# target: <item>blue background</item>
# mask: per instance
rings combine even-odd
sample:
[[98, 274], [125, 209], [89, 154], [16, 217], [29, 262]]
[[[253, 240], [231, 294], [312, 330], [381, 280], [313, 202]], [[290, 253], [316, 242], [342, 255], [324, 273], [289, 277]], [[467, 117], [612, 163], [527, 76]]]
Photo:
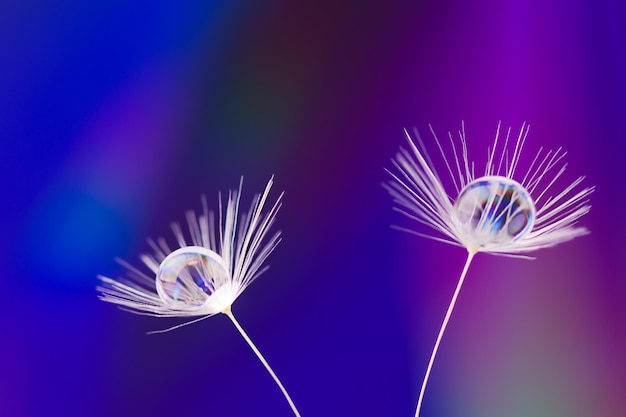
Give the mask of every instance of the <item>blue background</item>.
[[619, 417], [623, 411], [623, 388], [626, 384], [626, 317], [625, 194], [620, 191], [626, 181], [626, 9], [620, 1], [425, 2], [242, 2], [236, 1], [126, 2], [121, 1], [3, 2], [0, 11], [0, 174], [2, 189], [0, 247], [1, 275], [0, 416], [287, 416], [291, 414], [279, 391], [224, 315], [167, 334], [147, 336], [145, 332], [177, 324], [177, 320], [134, 316], [96, 300], [96, 274], [116, 276], [123, 271], [113, 260], [117, 256], [138, 264], [147, 237], [171, 236], [169, 222], [183, 220], [186, 209], [199, 209], [202, 193], [215, 206], [218, 192], [236, 187], [243, 174], [245, 204], [276, 174], [276, 193], [285, 189], [284, 206], [276, 221], [285, 238], [268, 262], [272, 267], [237, 300], [232, 309], [286, 385], [303, 416], [412, 416], [430, 351], [464, 260], [463, 250], [392, 230], [391, 223], [420, 228], [391, 211], [391, 200], [381, 186], [389, 160], [404, 141], [402, 128], [416, 126], [426, 136], [429, 122], [441, 136], [465, 122], [472, 159], [481, 167], [499, 119], [516, 129], [526, 120], [532, 125], [524, 158], [531, 158], [540, 146], [568, 149], [568, 179], [586, 174], [585, 185], [596, 185], [591, 213], [580, 221], [592, 234], [537, 254], [534, 262], [480, 255], [472, 267], [438, 357], [426, 396], [422, 416], [508, 416]]

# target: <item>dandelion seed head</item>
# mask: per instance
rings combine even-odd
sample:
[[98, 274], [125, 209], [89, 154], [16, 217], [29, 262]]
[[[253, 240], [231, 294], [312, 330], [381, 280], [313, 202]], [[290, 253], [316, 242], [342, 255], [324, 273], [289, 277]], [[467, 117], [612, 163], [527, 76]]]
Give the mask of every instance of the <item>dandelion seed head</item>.
[[449, 133], [449, 143], [439, 141], [435, 132], [431, 129], [442, 164], [449, 176], [455, 191], [446, 190], [437, 169], [417, 132], [415, 142], [406, 131], [409, 149], [401, 149], [392, 161], [393, 169], [387, 170], [393, 179], [384, 185], [394, 199], [395, 209], [409, 218], [436, 231], [433, 235], [418, 230], [404, 229], [414, 234], [457, 246], [465, 247], [471, 253], [484, 252], [515, 257], [528, 257], [520, 254], [556, 245], [589, 233], [586, 228], [577, 226], [578, 220], [590, 210], [588, 197], [594, 191], [594, 187], [579, 188], [585, 177], [579, 177], [562, 189], [559, 180], [565, 172], [567, 164], [562, 161], [567, 153], [560, 148], [546, 152], [541, 146], [527, 168], [519, 164], [530, 128], [525, 122], [514, 140], [510, 128], [504, 129], [498, 124], [493, 145], [487, 149], [487, 161], [483, 174], [476, 176], [477, 166], [469, 157], [464, 123], [456, 139]]
[[254, 197], [249, 210], [240, 214], [239, 208], [242, 183], [238, 189], [230, 192], [224, 205], [220, 196], [217, 214], [209, 210], [203, 198], [203, 210], [200, 214], [190, 211], [187, 215], [187, 232], [176, 222], [172, 227], [178, 246], [172, 249], [164, 238], [148, 241], [153, 253], [142, 255], [141, 259], [150, 272], [137, 268], [126, 262], [121, 262], [127, 269], [126, 276], [115, 279], [99, 276], [102, 284], [97, 288], [103, 301], [114, 303], [131, 312], [164, 317], [179, 317], [210, 316], [227, 311], [245, 289], [268, 268], [264, 263], [280, 241], [280, 232], [269, 235], [277, 213], [281, 206], [282, 193], [268, 211], [264, 210], [273, 182], [271, 178], [263, 193]]

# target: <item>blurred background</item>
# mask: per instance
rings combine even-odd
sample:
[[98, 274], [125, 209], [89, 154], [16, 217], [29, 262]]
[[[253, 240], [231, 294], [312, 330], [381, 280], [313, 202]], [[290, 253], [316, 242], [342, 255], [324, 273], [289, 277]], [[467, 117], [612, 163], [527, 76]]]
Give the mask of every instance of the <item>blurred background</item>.
[[391, 158], [405, 142], [403, 128], [418, 128], [433, 154], [428, 124], [442, 137], [465, 122], [472, 160], [482, 167], [498, 121], [517, 130], [524, 120], [532, 124], [523, 161], [528, 163], [540, 146], [567, 149], [567, 181], [586, 174], [585, 185], [596, 185], [591, 212], [580, 223], [592, 231], [588, 236], [537, 253], [534, 262], [481, 255], [472, 266], [438, 356], [426, 395], [422, 416], [528, 417], [622, 417], [626, 382], [626, 215], [626, 195], [618, 191], [626, 181], [626, 7], [619, 1], [408, 2], [166, 1], [68, 1], [60, 3], [7, 1], [0, 6], [0, 176], [2, 186], [0, 260], [3, 264], [0, 351], [0, 416], [291, 416], [281, 393], [227, 318], [220, 316], [165, 334], [145, 335], [181, 321], [131, 315], [96, 299], [96, 274], [118, 277], [124, 271], [114, 260], [117, 256], [139, 266], [138, 255], [149, 250], [146, 237], [171, 239], [170, 221], [183, 221], [186, 209], [200, 210], [202, 193], [215, 208], [218, 193], [236, 187], [244, 175], [243, 205], [275, 174], [274, 198], [284, 189], [284, 206], [276, 221], [285, 238], [269, 260], [271, 268], [234, 303], [233, 311], [278, 374], [304, 416], [412, 416], [432, 346], [465, 259], [465, 251], [391, 229], [392, 224], [428, 231], [393, 212], [391, 200], [382, 187]]

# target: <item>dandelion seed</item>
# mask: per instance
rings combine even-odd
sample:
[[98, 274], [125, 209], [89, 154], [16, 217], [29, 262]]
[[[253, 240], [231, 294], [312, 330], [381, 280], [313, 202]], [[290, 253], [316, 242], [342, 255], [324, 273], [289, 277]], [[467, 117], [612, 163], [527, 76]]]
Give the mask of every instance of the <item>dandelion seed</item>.
[[403, 229], [414, 234], [465, 248], [468, 253], [466, 261], [436, 340], [421, 388], [415, 416], [419, 415], [427, 382], [441, 341], [473, 257], [480, 252], [513, 257], [533, 259], [524, 253], [558, 244], [589, 233], [586, 228], [576, 226], [577, 221], [591, 209], [587, 199], [595, 187], [579, 188], [585, 177], [580, 177], [564, 188], [556, 190], [555, 184], [565, 171], [566, 165], [562, 161], [566, 154], [561, 148], [546, 152], [541, 147], [526, 172], [520, 173], [519, 160], [530, 128], [524, 122], [514, 143], [510, 144], [511, 128], [507, 129], [503, 144], [499, 143], [501, 130], [499, 122], [493, 146], [489, 149], [485, 171], [477, 178], [474, 163], [469, 161], [464, 123], [460, 132], [458, 143], [448, 134], [453, 157], [448, 157], [441, 143], [431, 128], [437, 147], [454, 186], [456, 199], [452, 199], [444, 188], [440, 177], [417, 132], [416, 137], [421, 151], [405, 130], [410, 150], [401, 149], [392, 162], [395, 170], [388, 170], [393, 179], [385, 185], [396, 205], [395, 209], [406, 216], [435, 230], [435, 235]]
[[203, 213], [198, 217], [191, 211], [187, 213], [188, 233], [191, 239], [187, 240], [180, 225], [175, 223], [172, 227], [179, 248], [171, 250], [164, 238], [157, 241], [148, 240], [154, 253], [141, 256], [141, 260], [151, 271], [152, 275], [145, 273], [125, 262], [121, 261], [127, 269], [127, 277], [115, 279], [99, 276], [102, 283], [97, 289], [101, 300], [116, 304], [129, 311], [140, 314], [164, 317], [197, 317], [191, 321], [154, 333], [166, 332], [207, 318], [220, 313], [225, 314], [232, 322], [272, 377], [282, 392], [296, 416], [300, 415], [287, 391], [265, 359], [235, 318], [230, 307], [240, 294], [260, 275], [268, 269], [264, 262], [280, 241], [280, 231], [265, 239], [281, 206], [282, 192], [268, 213], [262, 213], [273, 182], [273, 177], [268, 183], [262, 195], [255, 196], [249, 212], [239, 215], [239, 209], [242, 181], [238, 191], [230, 191], [224, 211], [220, 195], [218, 228], [216, 236], [215, 215], [207, 209], [206, 201], [203, 197]]

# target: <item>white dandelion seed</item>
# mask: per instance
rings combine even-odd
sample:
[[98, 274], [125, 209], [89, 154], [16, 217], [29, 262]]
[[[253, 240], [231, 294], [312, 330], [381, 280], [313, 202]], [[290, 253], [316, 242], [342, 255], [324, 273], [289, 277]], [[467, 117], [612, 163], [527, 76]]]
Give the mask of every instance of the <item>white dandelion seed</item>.
[[431, 131], [455, 189], [456, 200], [449, 196], [417, 132], [416, 136], [422, 151], [417, 147], [405, 129], [410, 151], [402, 149], [392, 161], [395, 171], [388, 170], [393, 179], [384, 186], [390, 192], [396, 205], [395, 210], [435, 230], [437, 234], [431, 235], [404, 229], [420, 236], [466, 248], [468, 256], [435, 343], [421, 388], [415, 415], [419, 415], [427, 382], [442, 338], [473, 257], [480, 252], [513, 257], [532, 259], [524, 253], [558, 244], [589, 233], [586, 228], [576, 226], [577, 221], [591, 209], [587, 199], [595, 187], [579, 188], [584, 177], [578, 178], [563, 189], [556, 189], [555, 184], [565, 171], [567, 164], [561, 162], [567, 153], [561, 149], [545, 152], [541, 147], [529, 167], [523, 172], [518, 165], [530, 126], [524, 123], [514, 143], [509, 144], [511, 129], [507, 129], [503, 144], [499, 144], [500, 130], [499, 122], [492, 149], [488, 149], [486, 169], [477, 176], [474, 162], [469, 162], [464, 123], [457, 143], [449, 132], [452, 159], [448, 157], [431, 126]]
[[280, 241], [280, 231], [265, 239], [281, 206], [282, 193], [268, 212], [263, 214], [263, 208], [267, 200], [273, 181], [271, 177], [262, 195], [255, 195], [249, 212], [239, 215], [240, 198], [243, 178], [238, 191], [230, 191], [224, 211], [220, 194], [217, 233], [215, 226], [215, 214], [207, 209], [206, 201], [203, 197], [203, 212], [199, 217], [192, 211], [187, 213], [190, 241], [186, 239], [181, 226], [176, 223], [171, 226], [177, 241], [178, 249], [172, 250], [163, 238], [148, 242], [154, 253], [141, 256], [141, 260], [151, 270], [152, 275], [145, 273], [125, 262], [121, 262], [128, 269], [126, 278], [113, 279], [102, 276], [97, 277], [104, 283], [97, 288], [101, 300], [119, 305], [124, 309], [139, 314], [163, 317], [200, 317], [193, 320], [155, 333], [166, 332], [202, 320], [220, 313], [225, 314], [232, 322], [267, 370], [282, 392], [296, 416], [300, 415], [287, 391], [265, 359], [235, 318], [230, 308], [240, 294], [260, 275], [268, 269], [264, 262]]

